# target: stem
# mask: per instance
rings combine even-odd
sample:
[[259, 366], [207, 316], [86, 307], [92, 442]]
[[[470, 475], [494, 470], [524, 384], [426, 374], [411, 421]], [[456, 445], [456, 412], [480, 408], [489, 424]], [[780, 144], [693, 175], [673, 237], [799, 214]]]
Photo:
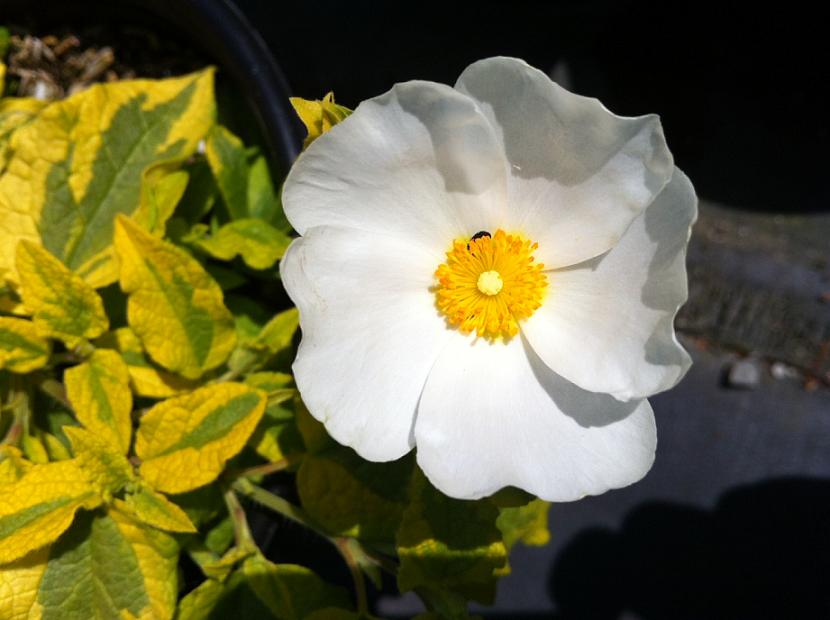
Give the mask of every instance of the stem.
[[265, 476], [282, 471], [294, 464], [299, 460], [298, 455], [281, 459], [277, 461], [247, 468], [238, 472], [235, 477]]
[[352, 577], [354, 584], [357, 601], [357, 606], [359, 614], [364, 615], [368, 615], [368, 602], [365, 578], [362, 570], [356, 560], [353, 551], [354, 540], [345, 538], [338, 538], [333, 541], [348, 567]]
[[269, 509], [285, 517], [310, 529], [327, 538], [329, 537], [319, 530], [302, 509], [292, 504], [283, 498], [257, 486], [244, 478], [239, 478], [232, 483], [232, 488], [242, 494], [259, 503]]
[[13, 421], [2, 440], [0, 441], [0, 445], [17, 445], [23, 433], [28, 426], [30, 411], [29, 403], [30, 397], [29, 392], [22, 379], [23, 378], [12, 376], [9, 394], [9, 401], [6, 407], [13, 412]]
[[224, 494], [225, 503], [232, 521], [237, 546], [243, 548], [257, 548], [250, 530], [244, 510], [232, 489], [228, 489]]
[[38, 383], [38, 388], [44, 393], [63, 405], [72, 412], [73, 409], [66, 395], [66, 391], [62, 383], [52, 378], [46, 378]]
[[283, 498], [255, 485], [245, 478], [239, 478], [233, 482], [232, 488], [269, 509], [313, 531], [330, 541], [339, 551], [350, 571], [355, 587], [358, 610], [361, 614], [368, 615], [368, 602], [365, 579], [362, 571], [355, 557], [354, 545], [359, 544], [354, 540], [341, 537], [332, 537], [327, 535], [319, 529], [302, 509], [292, 504]]
[[392, 576], [396, 576], [398, 571], [398, 565], [393, 559], [373, 550], [368, 550], [364, 546], [363, 551], [368, 558], [386, 572]]

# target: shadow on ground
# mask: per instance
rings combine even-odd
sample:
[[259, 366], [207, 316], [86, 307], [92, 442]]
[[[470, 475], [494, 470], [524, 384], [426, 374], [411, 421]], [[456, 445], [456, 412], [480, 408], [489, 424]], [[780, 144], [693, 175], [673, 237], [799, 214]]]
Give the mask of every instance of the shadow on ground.
[[671, 503], [654, 502], [640, 505], [628, 514], [620, 531], [597, 528], [583, 531], [559, 554], [551, 572], [550, 586], [561, 620], [600, 620], [633, 617], [645, 620], [803, 618], [830, 618], [830, 592], [827, 581], [830, 570], [830, 480], [794, 478], [775, 480], [738, 488], [724, 494], [712, 512]]

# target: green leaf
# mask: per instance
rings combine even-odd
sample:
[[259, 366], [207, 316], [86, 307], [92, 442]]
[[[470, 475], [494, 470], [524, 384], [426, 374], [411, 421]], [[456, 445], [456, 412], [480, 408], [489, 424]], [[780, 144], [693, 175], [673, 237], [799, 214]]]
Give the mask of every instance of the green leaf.
[[276, 462], [302, 453], [305, 448], [303, 440], [296, 423], [294, 412], [295, 402], [294, 398], [295, 390], [287, 388], [292, 384], [292, 377], [284, 373], [268, 372], [259, 372], [246, 376], [245, 383], [264, 391], [270, 395], [265, 413], [258, 427], [248, 442], [259, 455], [271, 462]]
[[177, 162], [163, 162], [152, 166], [144, 172], [141, 188], [141, 207], [145, 216], [146, 228], [157, 231], [164, 230], [165, 223], [169, 220], [179, 202], [182, 198], [188, 185], [189, 175], [186, 171], [176, 169]]
[[247, 203], [248, 165], [244, 146], [239, 138], [220, 125], [215, 125], [209, 134], [206, 143], [206, 150], [205, 154], [231, 219], [236, 220], [250, 216]]
[[213, 123], [215, 112], [213, 93], [213, 69], [174, 79], [123, 81], [96, 85], [66, 99], [49, 104], [28, 123], [14, 131], [10, 141], [11, 158], [0, 178], [0, 234], [9, 240], [0, 245], [0, 276], [15, 281], [14, 252], [19, 239], [28, 239], [44, 247], [96, 289], [116, 280], [117, 272], [112, 249], [113, 227], [116, 214], [130, 214], [143, 226], [156, 229], [164, 224], [146, 200], [142, 201], [142, 183], [146, 170], [161, 162], [182, 161], [192, 154]]
[[21, 478], [14, 481], [0, 482], [0, 565], [15, 560], [54, 541], [70, 526], [77, 511], [81, 508], [93, 508], [101, 502], [98, 495], [75, 460], [67, 460], [30, 467]]
[[95, 338], [108, 329], [109, 324], [101, 299], [93, 288], [72, 272], [60, 261], [44, 248], [24, 239], [18, 245], [16, 255], [16, 265], [20, 281], [20, 294], [25, 305], [33, 314], [33, 321], [42, 334], [62, 339], [70, 348], [76, 346], [81, 340]]
[[203, 373], [222, 364], [233, 349], [236, 339], [232, 316], [223, 303], [222, 291], [198, 263], [179, 248], [155, 238], [127, 218], [119, 215], [116, 225], [114, 242], [120, 261], [121, 289], [128, 294], [128, 319], [131, 327], [153, 359], [164, 367], [189, 379], [199, 378]]
[[326, 583], [310, 570], [301, 566], [289, 564], [274, 564], [255, 554], [245, 560], [241, 567], [223, 582], [209, 579], [181, 600], [177, 620], [196, 620], [238, 618], [289, 620], [303, 620], [316, 611], [332, 607], [349, 608], [350, 604], [348, 593], [341, 588]]
[[280, 195], [275, 191], [266, 158], [260, 155], [256, 157], [250, 165], [248, 179], [248, 210], [251, 217], [260, 218], [270, 223], [281, 232], [288, 234], [293, 230], [283, 211]]
[[0, 370], [5, 369], [17, 373], [27, 373], [42, 367], [47, 364], [51, 351], [51, 344], [39, 335], [37, 328], [31, 321], [20, 319], [0, 316]]
[[107, 514], [88, 513], [79, 517], [69, 532], [53, 545], [37, 591], [37, 603], [43, 620], [64, 620], [68, 618], [138, 618], [144, 620], [163, 620], [172, 618], [176, 604], [178, 547], [173, 537], [152, 528], [145, 528], [128, 516], [111, 509]]
[[229, 368], [239, 373], [244, 374], [264, 367], [278, 354], [288, 349], [299, 325], [299, 314], [295, 307], [275, 315], [260, 331], [254, 339], [247, 338], [233, 353], [228, 363]]
[[121, 454], [127, 454], [131, 443], [132, 431], [131, 411], [132, 407], [132, 395], [129, 388], [129, 372], [126, 364], [118, 353], [111, 350], [99, 349], [94, 351], [87, 361], [65, 371], [64, 375], [67, 397], [75, 412], [77, 419], [88, 429], [94, 432], [116, 447]]
[[[8, 97], [10, 98], [0, 99], [0, 173], [5, 170], [12, 152], [10, 145], [11, 137], [16, 130], [24, 126], [36, 118], [38, 112], [47, 105], [47, 102], [31, 98]], [[0, 88], [3, 81], [0, 77]]]
[[398, 583], [400, 590], [405, 591], [425, 587], [440, 591], [449, 591], [486, 604], [491, 603], [495, 593], [494, 571], [503, 567], [507, 560], [507, 551], [496, 523], [498, 509], [488, 501], [469, 501], [453, 499], [445, 496], [431, 486], [418, 469], [411, 486], [411, 502], [405, 511], [397, 536], [397, 545], [400, 564]]
[[414, 458], [411, 454], [390, 463], [375, 463], [363, 460], [351, 449], [336, 445], [323, 452], [307, 456], [302, 462], [297, 477], [297, 488], [303, 507], [309, 515], [332, 535], [356, 537], [366, 542], [394, 544], [395, 535], [403, 515], [407, 497], [407, 489], [413, 470]]
[[197, 488], [214, 480], [223, 470], [225, 462], [240, 451], [256, 427], [265, 410], [266, 396], [262, 392], [238, 383], [222, 383], [201, 388], [191, 393], [169, 399], [156, 405], [143, 416], [136, 437], [135, 452], [142, 461], [139, 471], [142, 478], [157, 490], [168, 493], [181, 493]]
[[295, 97], [290, 98], [290, 102], [307, 129], [307, 136], [304, 142], [303, 148], [307, 148], [314, 140], [350, 115], [351, 110], [334, 102], [333, 92], [329, 92], [320, 100], [313, 101]]
[[198, 383], [157, 367], [148, 360], [139, 339], [130, 327], [123, 327], [109, 333], [105, 339], [99, 339], [99, 343], [104, 346], [111, 346], [118, 350], [127, 366], [132, 389], [137, 395], [152, 398], [164, 398], [176, 395], [194, 389]]
[[160, 494], [145, 485], [140, 485], [136, 491], [126, 495], [123, 510], [130, 513], [141, 522], [159, 529], [171, 532], [193, 533], [197, 531], [185, 512], [178, 506]]
[[544, 546], [550, 541], [550, 533], [547, 526], [550, 503], [540, 499], [535, 499], [525, 505], [513, 507], [500, 508], [496, 524], [503, 535], [505, 545], [509, 551], [518, 541], [530, 546]]
[[263, 270], [273, 266], [276, 261], [283, 256], [292, 239], [261, 219], [250, 218], [236, 220], [223, 226], [212, 236], [195, 240], [194, 245], [213, 257], [225, 261], [232, 260], [235, 256], [240, 255], [246, 264], [253, 269]]
[[188, 164], [185, 168], [189, 175], [190, 179], [184, 194], [179, 202], [175, 212], [176, 219], [191, 226], [199, 222], [213, 208], [218, 191], [210, 168], [206, 161], [199, 159]]
[[121, 490], [132, 482], [135, 478], [131, 465], [127, 460], [118, 444], [112, 445], [105, 436], [98, 435], [80, 427], [67, 427], [65, 432], [70, 441], [78, 464], [96, 492], [108, 501], [113, 494]]

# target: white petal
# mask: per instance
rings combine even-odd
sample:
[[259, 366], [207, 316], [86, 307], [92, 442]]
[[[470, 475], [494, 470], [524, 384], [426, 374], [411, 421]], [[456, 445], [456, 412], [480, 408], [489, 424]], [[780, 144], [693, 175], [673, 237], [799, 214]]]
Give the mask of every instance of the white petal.
[[331, 225], [387, 234], [421, 243], [433, 249], [435, 258], [440, 262], [454, 239], [501, 226], [506, 199], [506, 177], [504, 157], [491, 126], [472, 100], [446, 85], [427, 82], [410, 82], [397, 85], [385, 94], [361, 103], [351, 116], [317, 139], [293, 165], [284, 186], [283, 201], [287, 218], [301, 235], [314, 226]]
[[697, 215], [697, 200], [691, 182], [678, 168], [669, 185], [632, 225], [617, 245], [607, 254], [579, 265], [548, 273], [549, 290], [541, 308], [523, 324], [522, 330], [531, 345], [546, 364], [559, 374], [587, 390], [611, 394], [621, 400], [641, 398], [671, 388], [681, 379], [690, 366], [690, 358], [676, 340], [673, 327], [674, 317], [688, 295], [685, 261], [690, 228]]
[[422, 248], [398, 242], [388, 236], [331, 227], [316, 227], [307, 230], [304, 237], [293, 241], [281, 263], [281, 275], [286, 290], [299, 309], [302, 338], [293, 368], [298, 388], [311, 414], [323, 423], [336, 440], [355, 449], [364, 458], [374, 461], [393, 460], [407, 453], [413, 445], [412, 428], [418, 400], [428, 372], [449, 332], [435, 309], [434, 295], [429, 291], [434, 266]]
[[432, 483], [447, 495], [467, 500], [486, 496], [507, 485], [519, 487], [550, 501], [569, 501], [631, 484], [644, 476], [653, 462], [656, 440], [653, 413], [647, 401], [622, 403], [608, 396], [587, 392], [564, 380], [545, 366], [521, 338], [514, 338], [507, 344], [453, 337], [429, 374], [420, 403], [415, 428], [418, 463]]
[[659, 118], [654, 115], [632, 118], [616, 116], [595, 99], [575, 95], [555, 84], [543, 73], [519, 60], [508, 58], [493, 58], [473, 63], [459, 77], [456, 88], [474, 98], [497, 130], [510, 165], [508, 200], [513, 228], [539, 243], [538, 259], [549, 268], [568, 266], [594, 257], [612, 248], [636, 216], [650, 203], [668, 181], [672, 172], [672, 157], [666, 146]]

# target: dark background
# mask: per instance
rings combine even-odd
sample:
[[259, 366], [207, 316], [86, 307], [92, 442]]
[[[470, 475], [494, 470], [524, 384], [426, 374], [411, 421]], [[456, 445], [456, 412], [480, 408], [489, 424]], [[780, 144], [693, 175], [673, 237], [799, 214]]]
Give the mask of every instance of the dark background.
[[388, 2], [274, 2], [267, 0], [236, 1], [264, 37], [283, 70], [294, 94], [317, 99], [330, 90], [348, 107], [385, 91], [395, 82], [422, 78], [452, 84], [463, 69], [475, 60], [495, 55], [517, 56], [548, 73], [558, 63], [565, 62], [574, 92], [597, 97], [617, 114], [636, 115], [653, 112], [661, 114], [671, 150], [704, 197], [740, 207], [788, 212], [827, 209], [830, 198], [827, 180], [828, 99], [821, 93], [829, 78], [825, 21], [812, 10], [794, 3], [754, 4], [613, 1], [533, 2], [445, 2], [440, 4]]

